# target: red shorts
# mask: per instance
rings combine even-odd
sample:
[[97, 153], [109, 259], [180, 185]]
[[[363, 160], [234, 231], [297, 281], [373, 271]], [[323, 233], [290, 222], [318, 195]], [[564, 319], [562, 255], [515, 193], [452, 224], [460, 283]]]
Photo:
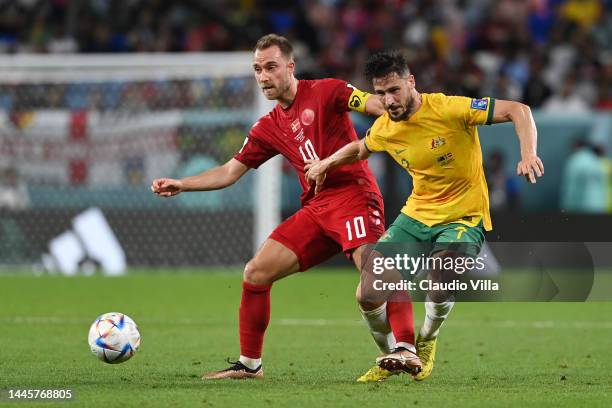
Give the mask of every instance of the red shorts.
[[365, 244], [377, 242], [385, 231], [383, 203], [382, 197], [375, 193], [369, 193], [357, 188], [351, 188], [344, 191], [339, 192], [323, 200], [314, 200], [308, 203], [297, 212], [278, 226], [272, 233], [270, 237], [287, 247], [297, 255], [300, 266], [300, 271], [304, 271], [328, 259], [343, 250], [349, 259], [353, 250]]

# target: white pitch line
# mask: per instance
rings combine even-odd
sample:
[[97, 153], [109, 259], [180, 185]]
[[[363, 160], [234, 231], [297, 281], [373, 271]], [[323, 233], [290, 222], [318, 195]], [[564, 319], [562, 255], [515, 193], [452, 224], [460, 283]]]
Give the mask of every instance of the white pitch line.
[[[557, 329], [612, 329], [612, 321], [556, 321], [552, 320], [540, 321], [529, 321], [507, 320], [494, 321], [462, 320], [451, 318], [445, 322], [445, 326], [458, 327], [479, 327], [512, 328]], [[11, 324], [53, 324], [76, 325], [87, 325], [93, 322], [82, 318], [49, 316], [13, 316], [0, 318], [0, 325]], [[323, 319], [281, 318], [272, 320], [272, 325], [313, 327], [332, 326], [366, 326], [361, 319]], [[144, 318], [137, 321], [142, 325], [217, 325], [223, 325], [228, 322], [222, 320], [181, 318], [177, 319], [148, 319]]]
[[362, 320], [342, 319], [311, 319], [289, 318], [284, 318], [276, 321], [277, 324], [285, 326], [360, 326], [365, 324]]
[[[612, 329], [612, 322], [586, 321], [517, 321], [513, 320], [491, 321], [455, 320], [452, 317], [445, 321], [445, 325], [449, 326], [466, 327], [485, 327], [487, 326], [499, 328], [524, 328], [547, 329], [577, 329], [581, 328], [604, 329]], [[309, 319], [281, 319], [276, 322], [281, 325], [292, 326], [350, 326], [363, 325], [364, 323], [358, 320]]]

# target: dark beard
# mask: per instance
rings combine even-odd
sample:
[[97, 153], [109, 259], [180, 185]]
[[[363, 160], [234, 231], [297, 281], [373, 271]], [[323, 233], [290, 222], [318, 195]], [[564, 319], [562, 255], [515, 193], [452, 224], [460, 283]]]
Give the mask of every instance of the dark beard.
[[415, 103], [415, 98], [410, 95], [409, 94], [408, 98], [405, 111], [399, 116], [395, 117], [389, 116], [390, 119], [397, 122], [405, 120], [409, 117], [410, 113], [414, 107]]

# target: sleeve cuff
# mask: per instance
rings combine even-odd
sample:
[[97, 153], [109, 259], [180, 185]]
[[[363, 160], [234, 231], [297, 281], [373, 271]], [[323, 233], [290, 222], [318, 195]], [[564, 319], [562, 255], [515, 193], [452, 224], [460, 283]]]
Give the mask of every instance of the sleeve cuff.
[[486, 120], [485, 125], [491, 125], [492, 123], [494, 113], [495, 103], [495, 98], [489, 98], [489, 107]]

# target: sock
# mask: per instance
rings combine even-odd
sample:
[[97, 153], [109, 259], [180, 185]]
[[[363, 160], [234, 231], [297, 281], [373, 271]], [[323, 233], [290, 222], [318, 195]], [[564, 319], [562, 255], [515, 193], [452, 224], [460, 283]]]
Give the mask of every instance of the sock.
[[400, 343], [403, 343], [402, 347], [412, 350], [414, 349], [414, 329], [413, 306], [412, 300], [407, 293], [405, 293], [398, 295], [394, 295], [387, 301], [387, 317], [396, 341], [396, 346], [400, 346]]
[[360, 311], [370, 330], [370, 332], [376, 344], [382, 353], [389, 354], [396, 346], [395, 338], [388, 321], [386, 309], [387, 305], [386, 301], [384, 304], [373, 310], [367, 311], [359, 307]]
[[451, 297], [447, 300], [441, 303], [432, 302], [428, 296], [425, 303], [425, 319], [419, 335], [427, 340], [438, 336], [440, 328], [454, 306], [454, 299]]
[[252, 370], [254, 370], [261, 366], [262, 362], [262, 358], [255, 359], [249, 358], [242, 355], [241, 355], [239, 359], [239, 360], [243, 365]]
[[413, 344], [405, 342], [399, 342], [396, 344], [396, 348], [404, 348], [410, 351], [415, 354], [416, 354], [416, 348]]
[[[270, 319], [270, 292], [272, 285], [254, 285], [247, 282], [243, 282], [242, 298], [239, 311], [239, 328], [241, 356], [241, 362], [250, 368], [256, 368], [261, 363], [261, 359], [264, 335]], [[259, 362], [257, 366], [253, 367], [247, 364], [253, 364]], [[242, 358], [249, 359], [245, 363]]]

